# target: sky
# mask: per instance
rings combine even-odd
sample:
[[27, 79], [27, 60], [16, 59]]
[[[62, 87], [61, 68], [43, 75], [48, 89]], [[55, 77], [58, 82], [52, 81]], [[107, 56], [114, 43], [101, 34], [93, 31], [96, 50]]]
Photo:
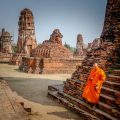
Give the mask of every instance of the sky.
[[96, 38], [100, 37], [103, 28], [105, 12], [106, 4], [107, 0], [0, 0], [0, 29], [4, 28], [14, 36], [13, 39], [15, 43], [17, 43], [18, 33], [18, 22], [20, 14], [20, 11], [24, 9], [24, 8], [28, 8], [32, 10], [34, 16], [35, 28], [37, 43], [41, 43], [45, 40], [48, 40], [54, 29], [60, 29], [61, 32], [63, 36], [62, 40], [64, 45], [65, 42], [70, 45], [74, 47], [76, 46], [76, 41], [78, 33], [83, 35], [84, 43], [86, 44], [93, 41]]

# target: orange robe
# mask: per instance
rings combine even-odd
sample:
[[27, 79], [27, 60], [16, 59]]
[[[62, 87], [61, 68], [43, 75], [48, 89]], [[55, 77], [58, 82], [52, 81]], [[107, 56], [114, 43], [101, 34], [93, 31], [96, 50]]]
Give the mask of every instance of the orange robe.
[[[98, 67], [97, 68], [93, 68], [91, 71], [86, 84], [84, 88], [84, 90], [82, 96], [84, 98], [88, 101], [92, 103], [98, 103], [99, 102], [99, 98], [102, 85], [105, 80], [106, 76], [104, 71]], [[96, 86], [98, 86], [98, 89], [96, 89]]]

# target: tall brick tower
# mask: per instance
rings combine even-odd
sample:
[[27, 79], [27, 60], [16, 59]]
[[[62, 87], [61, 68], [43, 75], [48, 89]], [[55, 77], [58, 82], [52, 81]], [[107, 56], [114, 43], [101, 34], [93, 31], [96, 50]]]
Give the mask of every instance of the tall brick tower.
[[18, 34], [17, 50], [17, 52], [13, 55], [11, 61], [10, 59], [10, 64], [15, 64], [19, 65], [21, 61], [23, 56], [30, 56], [31, 54], [31, 52], [37, 45], [35, 34], [34, 18], [33, 14], [31, 10], [27, 8], [26, 8], [22, 10], [20, 14], [18, 25], [19, 25]]
[[76, 50], [74, 54], [74, 55], [79, 56], [85, 55], [84, 54], [84, 47], [83, 38], [81, 34], [78, 34], [77, 37]]
[[25, 8], [25, 9], [21, 11], [18, 24], [19, 25], [18, 34], [18, 40], [17, 44], [18, 48], [18, 52], [23, 52], [29, 54], [30, 54], [31, 50], [35, 48], [37, 44], [36, 42], [35, 33], [34, 18], [32, 11], [29, 9]]
[[106, 11], [104, 24], [103, 31], [101, 35], [102, 40], [104, 40], [101, 42], [105, 43], [108, 42], [112, 42], [114, 45], [115, 49], [111, 51], [112, 56], [111, 54], [110, 56], [112, 57], [110, 58], [114, 60], [114, 62], [118, 62], [118, 59], [120, 62], [119, 56], [120, 58], [120, 0], [108, 0], [107, 6], [106, 7]]

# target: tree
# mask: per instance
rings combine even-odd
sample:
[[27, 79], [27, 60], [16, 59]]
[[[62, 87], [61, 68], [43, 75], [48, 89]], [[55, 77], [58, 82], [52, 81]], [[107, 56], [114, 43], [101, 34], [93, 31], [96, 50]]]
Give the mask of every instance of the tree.
[[75, 48], [70, 46], [70, 45], [66, 43], [65, 42], [64, 47], [68, 48], [71, 52], [74, 52], [75, 50]]
[[12, 48], [14, 53], [17, 52], [17, 45], [14, 43], [12, 43]]

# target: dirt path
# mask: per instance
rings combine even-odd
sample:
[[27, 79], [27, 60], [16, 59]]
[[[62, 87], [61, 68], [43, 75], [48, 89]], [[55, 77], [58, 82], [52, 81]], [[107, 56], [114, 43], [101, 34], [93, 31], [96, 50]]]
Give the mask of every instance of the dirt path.
[[18, 70], [18, 66], [9, 65], [5, 64], [0, 64], [0, 77], [3, 77], [8, 83], [12, 90], [17, 92], [21, 97], [19, 97], [19, 100], [25, 102], [27, 106], [32, 107], [32, 112], [31, 119], [34, 120], [83, 120], [78, 115], [71, 111], [66, 109], [61, 105], [51, 99], [47, 96], [47, 89], [48, 85], [55, 84], [60, 84], [72, 75], [67, 74], [63, 74], [47, 75], [30, 74], [24, 73]]

